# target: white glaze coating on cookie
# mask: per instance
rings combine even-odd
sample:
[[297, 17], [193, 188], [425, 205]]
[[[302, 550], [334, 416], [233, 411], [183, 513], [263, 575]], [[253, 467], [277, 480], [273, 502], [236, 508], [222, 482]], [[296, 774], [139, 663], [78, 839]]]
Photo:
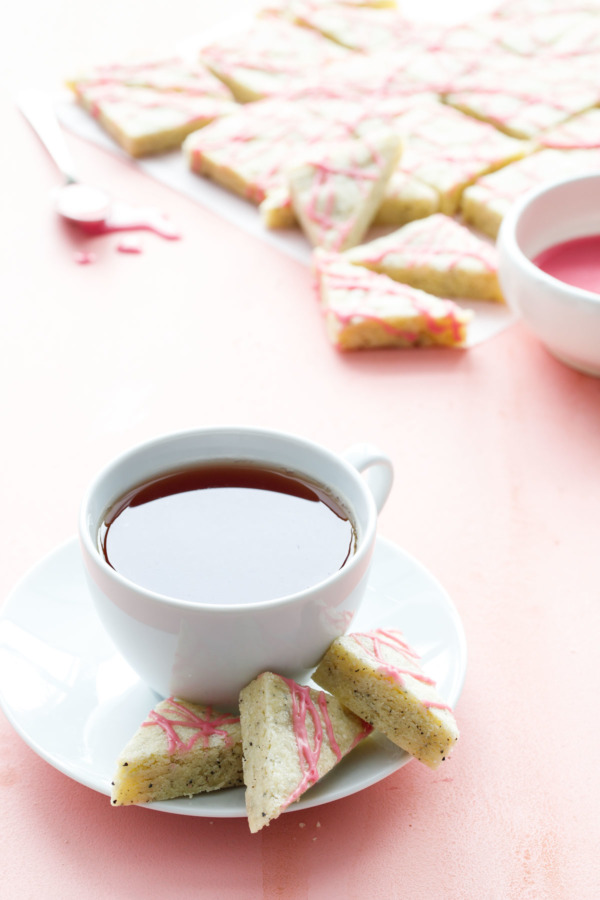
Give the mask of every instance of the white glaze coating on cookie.
[[401, 171], [397, 168], [389, 180], [384, 190], [384, 195], [374, 220], [374, 225], [400, 226], [412, 221], [432, 215], [439, 211], [440, 205], [440, 196], [432, 187]]
[[359, 111], [357, 107], [344, 101], [305, 100], [292, 103], [283, 99], [270, 99], [243, 106], [233, 115], [191, 136], [185, 143], [183, 148], [192, 171], [212, 178], [219, 183], [259, 205], [274, 194], [284, 206], [291, 209], [286, 172], [309, 148], [324, 142], [347, 140], [355, 135], [354, 123]]
[[364, 738], [370, 734], [372, 728], [342, 706], [334, 697], [270, 672], [264, 672], [240, 692], [240, 714], [243, 739], [245, 798], [250, 830], [255, 833], [275, 819], [327, 773]]
[[187, 135], [203, 127], [214, 120], [235, 110], [237, 104], [217, 96], [189, 94], [179, 90], [166, 90], [156, 91], [149, 88], [140, 88], [114, 83], [75, 86], [75, 94], [78, 101], [130, 155], [138, 157], [179, 147]]
[[232, 90], [235, 97], [242, 102], [254, 101], [261, 98], [280, 95], [302, 85], [313, 70], [322, 73], [323, 68], [336, 61], [344, 58], [348, 51], [313, 31], [296, 26], [284, 19], [272, 17], [256, 20], [246, 29], [202, 47], [200, 51], [200, 60]]
[[[337, 7], [382, 9], [396, 9], [397, 3], [393, 0], [301, 0], [302, 7], [309, 7], [314, 11], [333, 6]], [[269, 0], [263, 3], [258, 15], [278, 15], [296, 21], [296, 14], [297, 0]]]
[[74, 90], [81, 89], [95, 85], [105, 85], [118, 84], [141, 88], [150, 88], [154, 90], [177, 91], [190, 96], [202, 95], [232, 101], [233, 97], [230, 90], [204, 66], [200, 64], [191, 64], [179, 57], [153, 58], [149, 56], [127, 62], [113, 63], [93, 66], [68, 81], [68, 85]]
[[343, 350], [362, 349], [372, 347], [403, 347], [428, 345], [461, 346], [466, 341], [468, 323], [473, 315], [449, 300], [441, 299], [359, 266], [352, 265], [341, 255], [319, 250], [314, 252], [313, 261], [318, 295], [330, 341]]
[[313, 246], [339, 251], [355, 245], [360, 241], [371, 223], [379, 205], [387, 182], [398, 160], [401, 144], [399, 136], [389, 132], [369, 134], [361, 139], [354, 139], [331, 145], [319, 145], [300, 163], [288, 171], [292, 202], [297, 219]]
[[111, 802], [113, 806], [144, 803], [175, 798], [240, 785], [242, 781], [242, 742], [239, 718], [227, 714], [215, 712], [211, 708], [177, 698], [159, 701], [119, 755], [112, 784]]
[[600, 35], [598, 31], [598, 20], [596, 16], [587, 11], [557, 11], [552, 15], [538, 16], [525, 13], [521, 16], [512, 18], [504, 27], [502, 35], [503, 45], [508, 49], [521, 55], [530, 57], [561, 58], [565, 59], [597, 52], [599, 47]]
[[331, 40], [349, 49], [371, 54], [382, 52], [393, 52], [411, 43], [411, 39], [418, 31], [417, 27], [394, 9], [379, 9], [357, 6], [347, 6], [331, 4], [319, 5], [301, 0], [297, 0], [292, 6], [294, 21], [300, 25], [314, 30]]
[[463, 193], [461, 204], [461, 211], [466, 221], [495, 239], [503, 218], [515, 201], [527, 191], [549, 179], [597, 170], [600, 166], [600, 150], [578, 150], [564, 151], [552, 149], [546, 149], [480, 179]]
[[591, 149], [600, 148], [600, 108], [594, 108], [579, 115], [575, 116], [558, 126], [539, 135], [538, 142], [544, 147], [564, 150]]
[[452, 218], [441, 214], [436, 214], [409, 224], [390, 234], [354, 248], [345, 253], [345, 258], [352, 263], [385, 274], [394, 279], [442, 297], [483, 299], [503, 301], [497, 277], [497, 250], [490, 242], [483, 240]]
[[487, 124], [475, 120], [439, 103], [432, 102], [415, 106], [402, 117], [395, 120], [394, 125], [403, 138], [404, 148], [398, 168], [403, 173], [419, 180], [436, 190], [440, 198], [440, 211], [449, 214], [456, 212], [463, 189], [479, 177], [529, 153], [533, 148], [531, 144], [508, 137]]
[[381, 731], [392, 741], [434, 770], [446, 759], [459, 737], [457, 724], [451, 709], [439, 695], [434, 680], [423, 671], [417, 654], [399, 630], [381, 628], [369, 632], [348, 634], [334, 640], [312, 677], [318, 684], [331, 692], [346, 706]]
[[581, 12], [586, 11], [600, 13], [600, 0], [506, 0], [495, 10], [494, 17], [500, 19], [515, 19], [520, 20], [525, 14], [537, 20], [542, 16], [546, 17], [568, 12]]
[[457, 77], [446, 92], [446, 102], [470, 115], [489, 122], [508, 134], [522, 138], [532, 138], [576, 114], [596, 105], [599, 96], [596, 69], [586, 57], [573, 59], [522, 59], [515, 54], [508, 53], [502, 56], [483, 57], [478, 66], [466, 75]]

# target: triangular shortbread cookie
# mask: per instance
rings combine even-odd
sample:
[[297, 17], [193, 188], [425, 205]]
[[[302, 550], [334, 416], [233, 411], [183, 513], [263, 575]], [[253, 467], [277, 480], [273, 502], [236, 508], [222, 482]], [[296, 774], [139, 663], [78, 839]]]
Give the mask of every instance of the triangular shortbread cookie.
[[200, 61], [230, 88], [238, 101], [245, 103], [271, 96], [283, 96], [305, 84], [312, 72], [317, 71], [324, 77], [324, 69], [332, 63], [348, 57], [351, 52], [314, 31], [296, 26], [286, 19], [274, 17], [253, 19], [245, 28], [233, 29], [200, 48]]
[[335, 698], [267, 671], [250, 683], [240, 694], [240, 711], [244, 753], [244, 779], [246, 786], [246, 803], [250, 831], [256, 832], [282, 813], [285, 809], [328, 772], [372, 730], [366, 723], [341, 706]]
[[314, 266], [319, 297], [330, 340], [343, 350], [390, 346], [401, 347], [428, 345], [460, 346], [465, 343], [468, 324], [473, 314], [449, 300], [438, 298], [405, 284], [401, 284], [388, 277], [349, 263], [343, 255], [316, 250], [314, 254]]
[[239, 718], [226, 714], [217, 713], [210, 708], [179, 699], [170, 698], [158, 703], [120, 754], [112, 786], [111, 803], [116, 806], [163, 800], [242, 785], [242, 748]]
[[177, 148], [188, 135], [217, 119], [235, 110], [237, 103], [212, 94], [200, 94], [173, 89], [158, 90], [148, 87], [129, 86], [123, 83], [85, 83], [72, 85], [78, 103], [89, 112], [112, 138], [131, 156], [140, 157]]
[[401, 137], [391, 132], [325, 145], [319, 145], [299, 164], [290, 169], [288, 175], [294, 211], [305, 233], [313, 246], [339, 251], [356, 245], [361, 240], [372, 221], [381, 202], [387, 182], [395, 169], [401, 149]]
[[119, 84], [131, 87], [146, 88], [157, 90], [178, 91], [191, 96], [215, 97], [224, 100], [233, 101], [233, 96], [230, 90], [204, 66], [198, 63], [189, 63], [184, 59], [176, 56], [152, 57], [143, 56], [122, 62], [96, 65], [86, 69], [67, 81], [67, 85], [74, 91], [95, 85]]
[[480, 178], [463, 193], [461, 201], [461, 213], [466, 221], [493, 238], [497, 237], [502, 220], [514, 203], [524, 194], [545, 181], [600, 170], [600, 149], [575, 149], [544, 149], [485, 176]]
[[417, 654], [406, 642], [401, 632], [395, 629], [378, 629], [371, 632], [345, 635], [335, 640], [320, 663], [313, 677], [318, 684], [335, 695], [343, 704], [370, 723], [400, 747], [431, 768], [437, 768], [448, 755], [459, 735], [455, 719], [451, 709], [438, 694], [434, 681], [423, 673]]
[[412, 222], [390, 234], [349, 250], [345, 256], [349, 261], [441, 297], [467, 298], [503, 301], [497, 273], [497, 250], [490, 242], [482, 239], [453, 219], [443, 214], [436, 214], [426, 218]]

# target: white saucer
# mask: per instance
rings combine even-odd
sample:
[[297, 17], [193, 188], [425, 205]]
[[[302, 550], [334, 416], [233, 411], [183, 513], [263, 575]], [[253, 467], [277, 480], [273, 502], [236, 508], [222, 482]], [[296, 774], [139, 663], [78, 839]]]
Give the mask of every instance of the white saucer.
[[[97, 618], [85, 584], [77, 540], [73, 538], [43, 559], [20, 581], [3, 605], [0, 616], [0, 705], [14, 728], [31, 748], [54, 767], [79, 782], [109, 796], [114, 763], [122, 748], [158, 699], [119, 655]], [[466, 644], [462, 624], [453, 603], [438, 582], [422, 566], [388, 540], [378, 538], [370, 583], [365, 601], [353, 625], [353, 630], [366, 630], [378, 627], [400, 627], [420, 655], [427, 673], [436, 680], [442, 697], [454, 707], [462, 689], [466, 666]], [[291, 808], [298, 811], [350, 795], [385, 778], [408, 762], [411, 758], [379, 734], [369, 737]], [[246, 816], [243, 788], [229, 790], [151, 804], [148, 808], [183, 815], [217, 817]]]

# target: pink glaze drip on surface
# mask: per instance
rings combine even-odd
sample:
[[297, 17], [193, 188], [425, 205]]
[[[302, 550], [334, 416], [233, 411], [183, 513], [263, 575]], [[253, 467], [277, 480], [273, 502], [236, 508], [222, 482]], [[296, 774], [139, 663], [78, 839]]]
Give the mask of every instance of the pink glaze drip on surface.
[[96, 260], [96, 256], [94, 253], [86, 251], [75, 251], [74, 256], [75, 262], [80, 265], [86, 265], [94, 263]]
[[[233, 740], [228, 732], [220, 726], [239, 722], [239, 718], [224, 714], [213, 715], [211, 707], [205, 707], [205, 717], [198, 716], [173, 698], [169, 698], [167, 702], [173, 707], [173, 718], [153, 710], [149, 713], [149, 719], [142, 723], [142, 727], [157, 726], [163, 730], [167, 739], [167, 752], [172, 755], [176, 750], [187, 752], [200, 740], [204, 747], [208, 747], [211, 735], [217, 735], [223, 738], [227, 747], [232, 746]], [[176, 730], [176, 726], [196, 729], [187, 741], [182, 740]]]
[[169, 219], [162, 214], [156, 209], [151, 207], [140, 208], [117, 203], [111, 207], [110, 213], [105, 221], [92, 223], [81, 223], [80, 227], [86, 232], [93, 235], [109, 234], [123, 232], [144, 230], [149, 231], [164, 239], [171, 240], [177, 240], [181, 238], [180, 234], [171, 223]]
[[121, 253], [130, 254], [141, 254], [143, 249], [141, 242], [135, 238], [130, 238], [124, 237], [117, 245], [117, 251]]

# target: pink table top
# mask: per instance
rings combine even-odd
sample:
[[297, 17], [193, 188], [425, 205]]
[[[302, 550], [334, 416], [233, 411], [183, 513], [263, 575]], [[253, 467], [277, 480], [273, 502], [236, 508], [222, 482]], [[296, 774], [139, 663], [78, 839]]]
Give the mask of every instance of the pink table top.
[[[131, 444], [161, 432], [207, 424], [252, 424], [298, 432], [339, 451], [361, 439], [372, 441], [393, 456], [397, 481], [380, 521], [380, 532], [418, 558], [446, 586], [463, 620], [470, 652], [466, 684], [456, 710], [462, 737], [452, 758], [435, 773], [414, 762], [360, 794], [300, 813], [292, 811], [254, 837], [243, 819], [187, 818], [136, 808], [112, 810], [106, 797], [76, 783], [37, 757], [0, 714], [0, 861], [3, 895], [12, 898], [129, 898], [170, 895], [185, 898], [391, 898], [597, 898], [600, 888], [598, 855], [600, 786], [597, 770], [600, 612], [597, 521], [600, 498], [600, 382], [557, 363], [520, 324], [470, 351], [378, 352], [341, 356], [327, 342], [306, 268], [82, 140], [68, 138], [83, 178], [99, 181], [114, 195], [167, 211], [185, 236], [175, 244], [147, 234], [140, 256], [117, 253], [115, 236], [88, 240], [55, 219], [50, 200], [56, 172], [12, 104], [16, 88], [59, 79], [74, 61], [124, 55], [135, 33], [141, 46], [171, 41], [234, 10], [233, 0], [205, 10], [181, 0], [166, 23], [162, 5], [145, 20], [146, 6], [108, 1], [101, 6], [26, 4], [14, 7], [13, 39], [5, 33], [2, 161], [2, 441], [1, 598], [36, 561], [74, 533], [80, 496], [98, 467]], [[74, 264], [73, 251], [92, 245], [99, 259], [91, 267]]]

